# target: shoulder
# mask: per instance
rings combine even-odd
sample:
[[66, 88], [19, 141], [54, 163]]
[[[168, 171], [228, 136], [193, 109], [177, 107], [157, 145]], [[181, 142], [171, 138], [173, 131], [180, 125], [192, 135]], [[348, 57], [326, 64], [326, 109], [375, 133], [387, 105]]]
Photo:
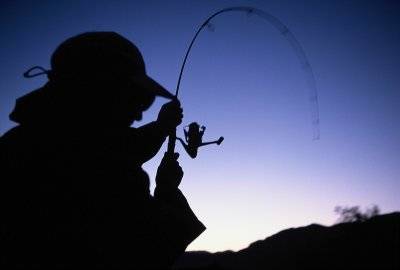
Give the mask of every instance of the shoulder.
[[5, 149], [3, 148], [11, 145], [19, 141], [24, 137], [23, 132], [23, 128], [20, 127], [22, 126], [15, 126], [9, 130], [0, 137], [0, 146], [3, 151]]

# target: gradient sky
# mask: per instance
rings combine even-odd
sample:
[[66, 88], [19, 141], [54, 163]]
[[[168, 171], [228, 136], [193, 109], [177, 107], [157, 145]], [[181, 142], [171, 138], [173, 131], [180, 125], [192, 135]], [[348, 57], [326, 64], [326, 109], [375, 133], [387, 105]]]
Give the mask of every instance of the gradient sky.
[[[188, 61], [181, 86], [181, 98], [185, 115], [184, 124], [196, 121], [207, 126], [206, 139], [215, 139], [222, 135], [226, 138], [222, 145], [201, 149], [197, 159], [193, 160], [182, 153], [180, 161], [186, 175], [181, 186], [195, 212], [208, 228], [188, 249], [215, 251], [244, 248], [249, 244], [286, 228], [318, 223], [329, 225], [335, 222], [334, 206], [359, 205], [365, 208], [377, 203], [383, 212], [400, 210], [400, 158], [400, 124], [398, 120], [400, 109], [400, 16], [400, 2], [396, 1], [166, 1], [20, 1], [2, 0], [0, 6], [0, 78], [0, 135], [14, 125], [7, 119], [16, 98], [44, 84], [45, 78], [24, 79], [21, 74], [31, 66], [38, 65], [48, 68], [51, 53], [61, 41], [78, 33], [95, 30], [112, 30], [120, 33], [136, 43], [145, 57], [148, 73], [167, 88], [174, 90], [184, 53], [197, 27], [212, 13], [221, 8], [242, 5], [257, 7], [271, 13], [285, 23], [301, 43], [314, 70], [319, 93], [321, 139], [313, 142], [306, 78], [292, 49], [276, 29], [258, 18], [239, 13], [228, 13], [214, 19], [215, 31], [202, 31]], [[154, 120], [163, 100], [159, 99], [145, 115], [143, 122]], [[163, 149], [158, 156], [144, 166], [153, 180]]]

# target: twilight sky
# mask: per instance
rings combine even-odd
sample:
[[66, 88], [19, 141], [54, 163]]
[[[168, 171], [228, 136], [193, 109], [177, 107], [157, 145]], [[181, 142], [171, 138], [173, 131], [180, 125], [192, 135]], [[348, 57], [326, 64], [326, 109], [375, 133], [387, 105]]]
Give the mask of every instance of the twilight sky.
[[[211, 14], [221, 8], [244, 5], [262, 9], [277, 17], [289, 27], [304, 48], [315, 74], [320, 102], [321, 140], [313, 142], [306, 78], [295, 54], [288, 43], [276, 29], [257, 17], [239, 13], [226, 13], [213, 20], [215, 31], [203, 31], [193, 49], [182, 81], [180, 98], [184, 108], [184, 124], [196, 121], [208, 127], [204, 139], [215, 139], [222, 135], [226, 138], [222, 145], [200, 149], [198, 157], [193, 161], [178, 147], [181, 154], [180, 162], [185, 172], [184, 180], [181, 186], [195, 212], [208, 228], [188, 249], [215, 251], [244, 248], [249, 244], [286, 228], [318, 223], [329, 225], [335, 222], [334, 207], [358, 205], [366, 207], [376, 204], [385, 212], [400, 210], [400, 153], [400, 123], [397, 118], [400, 111], [400, 16], [400, 3], [396, 1], [291, 1], [285, 0], [261, 1], [20, 1], [2, 0], [0, 6], [0, 25], [2, 34], [0, 38], [0, 135], [14, 125], [7, 119], [16, 98], [44, 84], [46, 78], [23, 79], [22, 72], [37, 64], [49, 69], [50, 55], [57, 45], [70, 36], [86, 31], [109, 30], [118, 32], [136, 43], [144, 55], [149, 75], [169, 89], [174, 90], [185, 51], [197, 27]], [[163, 100], [159, 99], [145, 115], [143, 123], [154, 120]], [[163, 149], [157, 157], [144, 166], [153, 180]], [[178, 133], [183, 136], [180, 126]]]

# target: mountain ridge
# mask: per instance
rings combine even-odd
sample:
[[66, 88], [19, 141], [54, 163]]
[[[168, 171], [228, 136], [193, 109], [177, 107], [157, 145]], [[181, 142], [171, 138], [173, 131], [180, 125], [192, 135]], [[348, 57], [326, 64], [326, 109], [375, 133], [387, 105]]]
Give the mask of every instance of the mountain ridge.
[[319, 269], [329, 267], [340, 269], [400, 269], [400, 211], [376, 216], [365, 221], [335, 224], [331, 226], [325, 226], [314, 223], [303, 227], [285, 229], [264, 239], [253, 242], [248, 247], [235, 252], [230, 250], [213, 253], [205, 251], [196, 251], [186, 252], [175, 265], [174, 269], [279, 269]]

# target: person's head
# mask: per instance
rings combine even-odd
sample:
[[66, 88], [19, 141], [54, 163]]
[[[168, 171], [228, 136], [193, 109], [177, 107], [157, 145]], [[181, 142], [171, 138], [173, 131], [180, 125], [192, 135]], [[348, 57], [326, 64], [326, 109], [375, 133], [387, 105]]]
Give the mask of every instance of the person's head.
[[138, 48], [131, 42], [115, 32], [87, 32], [70, 38], [60, 44], [51, 57], [51, 70], [49, 74], [50, 82], [57, 86], [61, 86], [69, 96], [77, 98], [74, 103], [82, 105], [87, 109], [87, 113], [92, 113], [99, 117], [106, 117], [115, 124], [129, 125], [135, 120], [140, 120], [143, 112], [151, 106], [156, 96], [162, 96], [170, 99], [174, 96], [147, 75], [143, 58]]

